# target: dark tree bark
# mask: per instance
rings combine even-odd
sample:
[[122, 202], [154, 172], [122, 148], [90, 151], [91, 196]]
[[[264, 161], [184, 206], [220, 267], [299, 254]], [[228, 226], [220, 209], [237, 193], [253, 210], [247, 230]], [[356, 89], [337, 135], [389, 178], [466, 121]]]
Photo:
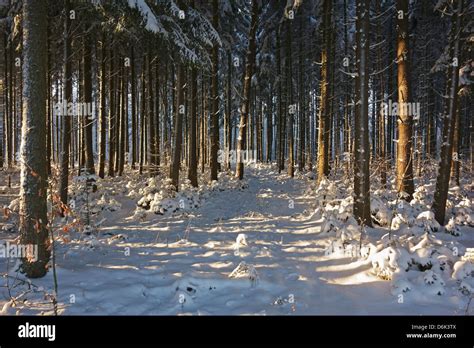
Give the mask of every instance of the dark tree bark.
[[226, 170], [230, 170], [231, 168], [229, 157], [232, 145], [232, 126], [231, 124], [232, 120], [231, 116], [232, 110], [232, 94], [231, 90], [232, 86], [232, 53], [229, 49], [227, 60], [227, 77], [226, 96], [227, 100], [226, 107], [226, 113], [224, 121], [225, 139], [225, 150], [224, 148], [225, 168]]
[[197, 160], [197, 75], [196, 70], [193, 66], [191, 69], [190, 83], [191, 81], [191, 91], [190, 96], [191, 100], [190, 107], [190, 120], [189, 143], [189, 158], [188, 177], [193, 187], [198, 187], [197, 168], [198, 165]]
[[237, 146], [237, 159], [236, 176], [241, 180], [243, 179], [244, 171], [244, 164], [242, 158], [242, 152], [246, 150], [246, 144], [245, 140], [246, 134], [246, 130], [250, 105], [250, 96], [251, 80], [253, 75], [253, 71], [255, 63], [256, 53], [256, 34], [258, 23], [258, 17], [259, 9], [258, 0], [252, 0], [252, 16], [250, 29], [248, 37], [248, 46], [246, 56], [246, 61], [243, 86], [241, 116], [240, 114], [239, 134]]
[[288, 126], [287, 130], [288, 146], [288, 165], [287, 169], [289, 177], [294, 177], [294, 162], [295, 164], [294, 155], [294, 121], [294, 115], [296, 111], [294, 104], [293, 95], [293, 87], [292, 64], [292, 30], [291, 21], [289, 18], [287, 21], [287, 30], [286, 53], [286, 76], [288, 99], [287, 109], [288, 115]]
[[111, 42], [110, 55], [109, 80], [109, 102], [108, 125], [108, 141], [109, 145], [108, 152], [108, 175], [112, 178], [115, 174], [115, 161], [116, 147], [115, 149], [116, 141], [116, 119], [115, 80], [115, 60], [113, 44]]
[[175, 129], [174, 144], [173, 159], [171, 164], [170, 173], [170, 177], [173, 185], [178, 192], [179, 188], [179, 175], [181, 162], [182, 140], [182, 134], [184, 111], [184, 90], [185, 86], [184, 71], [184, 66], [179, 62], [176, 86], [177, 88], [177, 104], [175, 110]]
[[273, 104], [272, 100], [273, 96], [273, 92], [271, 84], [270, 84], [269, 88], [269, 92], [266, 111], [266, 146], [267, 144], [266, 151], [266, 160], [269, 164], [272, 160], [273, 140]]
[[132, 136], [131, 167], [133, 169], [135, 169], [135, 165], [137, 161], [137, 111], [136, 113], [137, 107], [136, 89], [135, 62], [135, 55], [134, 46], [132, 43], [131, 48], [130, 68], [131, 72], [130, 83], [131, 92], [130, 90], [131, 98], [131, 111], [132, 131], [131, 129]]
[[[61, 202], [66, 205], [68, 202], [69, 169], [71, 138], [71, 115], [62, 115], [62, 123], [63, 127], [62, 132], [62, 143], [60, 165], [60, 171], [59, 190]], [[71, 45], [71, 40], [70, 36], [71, 32], [70, 5], [70, 0], [65, 0], [64, 3], [65, 9], [64, 32], [64, 55], [63, 53], [64, 61], [63, 73], [64, 83], [64, 94], [62, 102], [67, 104], [72, 102], [72, 77], [71, 56], [72, 52]]]
[[106, 131], [107, 127], [106, 116], [106, 55], [106, 38], [105, 31], [103, 31], [102, 34], [101, 50], [100, 87], [100, 98], [99, 121], [99, 172], [98, 174], [100, 178], [104, 178], [105, 174], [106, 143]]
[[329, 97], [329, 89], [330, 67], [328, 59], [330, 52], [330, 34], [331, 22], [332, 0], [324, 0], [323, 7], [323, 22], [322, 27], [323, 45], [321, 53], [322, 68], [321, 69], [321, 94], [319, 116], [318, 149], [318, 171], [317, 180], [320, 181], [329, 174], [329, 134], [330, 130]]
[[[299, 123], [298, 127], [299, 131], [298, 162], [298, 169], [301, 173], [304, 170], [306, 157], [305, 156], [306, 125], [305, 118], [306, 118], [305, 111], [305, 86], [304, 75], [305, 71], [304, 60], [304, 36], [300, 34], [299, 43], [299, 85]], [[302, 33], [304, 32], [304, 22], [303, 15], [300, 15], [299, 20], [299, 32]]]
[[[386, 144], [385, 115], [382, 108], [380, 106], [383, 101], [384, 103], [385, 88], [385, 84], [384, 75], [382, 71], [383, 69], [383, 58], [382, 60], [383, 48], [381, 44], [377, 49], [377, 67], [380, 72], [378, 93], [377, 97], [379, 104], [378, 111], [378, 128], [374, 132], [378, 131], [379, 137], [378, 142], [377, 153], [380, 163], [381, 185], [383, 189], [386, 189], [387, 179], [387, 165], [386, 152], [385, 148]], [[380, 17], [377, 22], [377, 40], [383, 40], [382, 29], [382, 21]], [[380, 3], [376, 2], [376, 12], [378, 16], [381, 12]]]
[[[218, 55], [219, 49], [216, 43], [212, 49], [212, 70], [211, 74], [212, 82], [212, 92], [211, 127], [211, 139], [210, 158], [211, 180], [218, 180], [218, 161], [219, 139], [219, 104], [218, 81]], [[213, 18], [212, 23], [214, 28], [218, 29], [219, 23], [219, 7], [218, 0], [213, 0], [212, 4], [213, 8]]]
[[[91, 46], [92, 42], [90, 36], [90, 34], [86, 33], [83, 42], [83, 83], [84, 102], [87, 104], [87, 110], [92, 110], [92, 55]], [[84, 164], [88, 174], [95, 174], [94, 158], [93, 151], [93, 121], [92, 114], [86, 114], [88, 115], [83, 115], [85, 123], [85, 128], [83, 128], [84, 136], [85, 162]]]
[[279, 27], [276, 34], [276, 42], [277, 78], [277, 93], [278, 97], [277, 114], [277, 118], [278, 122], [277, 126], [278, 144], [278, 151], [277, 156], [278, 162], [278, 166], [279, 174], [284, 168], [284, 153], [285, 149], [283, 132], [285, 119], [283, 115], [283, 99], [282, 88], [281, 53], [281, 37], [280, 39], [281, 31]]
[[[449, 94], [447, 112], [444, 117], [443, 128], [443, 141], [441, 147], [441, 152], [433, 204], [433, 210], [437, 221], [443, 226], [445, 222], [446, 204], [448, 193], [452, 160], [453, 145], [455, 128], [456, 116], [458, 99], [459, 79], [459, 63], [450, 67]], [[454, 0], [452, 3], [453, 9], [451, 33], [450, 54], [450, 59], [459, 59], [460, 55], [460, 36], [462, 25], [463, 0]]]
[[161, 164], [161, 152], [160, 148], [161, 142], [161, 133], [160, 116], [161, 112], [160, 107], [161, 96], [160, 89], [160, 82], [159, 70], [160, 72], [159, 65], [158, 58], [155, 62], [155, 121], [156, 125], [155, 138], [155, 165], [158, 172]]
[[146, 65], [147, 69], [147, 96], [146, 94], [147, 102], [148, 136], [149, 142], [148, 153], [149, 151], [149, 172], [150, 176], [156, 176], [158, 173], [157, 159], [156, 146], [156, 119], [154, 109], [153, 82], [153, 65], [151, 51], [147, 55]]
[[142, 174], [143, 172], [143, 168], [146, 162], [145, 146], [146, 118], [145, 113], [146, 115], [146, 104], [145, 91], [146, 93], [145, 84], [145, 63], [146, 59], [144, 57], [143, 61], [141, 75], [141, 85], [140, 108], [140, 154], [139, 169], [139, 173]]
[[354, 173], [354, 216], [361, 225], [372, 226], [370, 206], [370, 186], [369, 163], [370, 157], [369, 138], [368, 115], [368, 93], [369, 87], [368, 83], [369, 73], [368, 69], [369, 49], [369, 31], [370, 27], [369, 14], [370, 0], [356, 0], [356, 42], [357, 46], [356, 51], [357, 71], [355, 92], [356, 92], [355, 126]]
[[[46, 156], [47, 158], [47, 168], [48, 176], [52, 175], [51, 174], [51, 159], [53, 147], [52, 142], [52, 113], [53, 109], [52, 100], [51, 75], [52, 56], [51, 53], [51, 26], [48, 20], [47, 29], [47, 80], [46, 84], [47, 100], [47, 112], [46, 129], [47, 139], [46, 137], [47, 145], [46, 144], [47, 150]], [[1, 147], [0, 152], [1, 154]]]

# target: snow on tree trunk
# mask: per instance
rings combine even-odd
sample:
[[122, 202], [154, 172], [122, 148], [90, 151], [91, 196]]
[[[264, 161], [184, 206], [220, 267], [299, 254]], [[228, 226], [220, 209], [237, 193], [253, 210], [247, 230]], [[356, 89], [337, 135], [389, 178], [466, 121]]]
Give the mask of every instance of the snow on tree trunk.
[[[459, 71], [459, 65], [454, 63], [450, 69], [451, 75], [449, 81], [450, 87], [447, 113], [444, 118], [443, 127], [443, 141], [441, 147], [441, 152], [433, 204], [433, 209], [435, 217], [439, 224], [444, 225], [449, 184], [452, 161], [452, 155], [458, 97]], [[451, 62], [458, 61], [460, 54], [460, 43], [461, 21], [462, 17], [461, 14], [463, 7], [463, 0], [455, 0], [453, 3], [453, 11], [451, 33], [451, 39], [450, 50]]]
[[354, 215], [360, 224], [371, 226], [370, 201], [369, 146], [368, 105], [368, 68], [369, 46], [369, 10], [370, 0], [358, 0], [356, 3], [356, 11], [357, 15], [356, 26], [356, 42], [357, 46], [356, 51], [357, 69], [356, 82], [355, 135], [354, 156], [355, 160], [354, 167]]
[[[33, 246], [27, 256], [22, 259], [22, 269], [30, 278], [43, 277], [46, 273], [50, 254], [48, 242], [47, 215], [47, 174], [46, 151], [46, 95], [47, 53], [44, 49], [47, 44], [47, 0], [23, 0], [23, 52], [24, 56], [23, 67], [23, 107], [21, 141], [21, 167], [20, 206], [20, 244]], [[37, 255], [33, 254], [37, 247]]]

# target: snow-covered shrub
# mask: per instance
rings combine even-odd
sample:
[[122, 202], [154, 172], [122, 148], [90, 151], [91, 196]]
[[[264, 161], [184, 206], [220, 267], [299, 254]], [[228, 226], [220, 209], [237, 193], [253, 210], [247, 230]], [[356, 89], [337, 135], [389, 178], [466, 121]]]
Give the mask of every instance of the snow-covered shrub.
[[219, 192], [229, 190], [242, 190], [248, 188], [248, 183], [244, 180], [239, 180], [225, 172], [223, 172], [218, 175], [219, 181], [212, 181], [209, 185], [203, 184], [197, 188], [192, 186], [188, 179], [183, 180], [177, 193], [172, 183], [171, 179], [158, 176], [148, 179], [144, 186], [140, 187], [132, 183], [127, 184], [139, 193], [134, 193], [134, 197], [140, 197], [137, 202], [138, 207], [135, 212], [133, 217], [136, 219], [143, 219], [147, 214], [143, 211], [148, 211], [160, 215], [166, 215], [176, 213], [184, 213], [189, 212], [198, 208], [202, 205], [202, 201], [208, 198], [214, 192]]
[[323, 206], [325, 206], [327, 202], [329, 202], [336, 198], [336, 195], [337, 191], [336, 186], [334, 182], [329, 180], [328, 178], [324, 177], [320, 182], [318, 187], [315, 192], [315, 194], [317, 198], [317, 204]]
[[[419, 278], [423, 280], [423, 281], [426, 286], [424, 289], [424, 293], [432, 295], [443, 295], [445, 292], [445, 283], [442, 278], [441, 275], [431, 270], [428, 271], [423, 273]], [[418, 281], [421, 282], [421, 280]]]
[[380, 198], [375, 197], [371, 197], [371, 212], [372, 216], [379, 226], [386, 226], [389, 224], [391, 212], [390, 211]]
[[415, 222], [418, 227], [424, 227], [425, 229], [429, 229], [430, 231], [435, 232], [439, 231], [441, 227], [439, 223], [436, 221], [434, 213], [432, 211], [428, 210], [421, 213], [417, 215]]
[[372, 264], [372, 268], [375, 274], [379, 277], [383, 279], [392, 279], [392, 277], [395, 272], [406, 271], [409, 269], [412, 264], [412, 259], [406, 249], [389, 246], [374, 254], [369, 258]]
[[252, 284], [254, 284], [258, 281], [259, 277], [257, 272], [254, 266], [243, 261], [239, 263], [239, 265], [229, 274], [229, 278], [248, 278]]
[[452, 273], [452, 278], [458, 280], [462, 280], [469, 277], [474, 277], [474, 265], [472, 262], [468, 261], [459, 261], [455, 263], [453, 268], [454, 270], [453, 275]]
[[454, 217], [451, 217], [445, 227], [446, 232], [451, 234], [452, 235], [456, 236], [460, 236], [460, 230], [458, 226], [456, 225], [456, 221]]

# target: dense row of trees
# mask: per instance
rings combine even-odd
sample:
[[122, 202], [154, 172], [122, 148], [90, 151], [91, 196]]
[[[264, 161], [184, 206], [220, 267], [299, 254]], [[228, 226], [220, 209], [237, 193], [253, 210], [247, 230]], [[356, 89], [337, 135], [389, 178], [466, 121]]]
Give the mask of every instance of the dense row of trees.
[[[388, 174], [395, 173], [395, 187], [402, 199], [411, 199], [417, 178], [423, 176], [425, 163], [440, 158], [433, 209], [439, 222], [443, 224], [448, 186], [451, 176], [457, 184], [461, 173], [460, 163], [470, 155], [472, 168], [472, 118], [468, 88], [472, 65], [472, 35], [466, 30], [473, 6], [466, 0], [424, 1], [315, 0], [275, 1], [244, 0], [228, 1], [167, 0], [158, 2], [141, 0], [116, 1], [24, 0], [1, 6], [4, 37], [1, 58], [2, 137], [1, 164], [8, 169], [21, 163], [23, 220], [21, 230], [26, 242], [36, 230], [47, 230], [46, 203], [31, 202], [35, 195], [46, 201], [45, 186], [48, 176], [58, 178], [56, 189], [61, 202], [67, 205], [70, 174], [96, 174], [100, 177], [122, 175], [126, 166], [149, 175], [169, 175], [177, 191], [183, 175], [195, 186], [199, 186], [198, 173], [209, 169], [210, 180], [218, 180], [218, 171], [235, 169], [237, 178], [244, 178], [244, 151], [255, 153], [257, 162], [275, 162], [292, 177], [296, 171], [315, 171], [316, 180], [342, 172], [354, 179], [354, 214], [361, 224], [371, 225], [370, 204], [370, 185], [390, 186]], [[45, 251], [43, 260], [26, 269], [28, 276], [42, 276], [47, 255]], [[34, 235], [39, 244], [46, 246], [47, 232]], [[395, 103], [408, 103], [405, 109], [402, 104], [392, 113]], [[237, 162], [233, 164], [231, 151], [236, 151]]]

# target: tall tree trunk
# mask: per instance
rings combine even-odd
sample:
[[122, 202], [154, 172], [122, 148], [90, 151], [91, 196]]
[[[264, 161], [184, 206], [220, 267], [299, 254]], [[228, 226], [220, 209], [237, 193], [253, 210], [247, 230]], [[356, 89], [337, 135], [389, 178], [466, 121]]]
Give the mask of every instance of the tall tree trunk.
[[318, 183], [329, 174], [329, 133], [330, 129], [329, 98], [329, 87], [330, 69], [328, 58], [330, 51], [330, 37], [332, 2], [332, 0], [324, 0], [323, 7], [323, 28], [322, 32], [323, 40], [323, 45], [321, 53], [322, 68], [321, 73], [321, 97], [319, 117], [318, 148], [318, 172], [317, 179]]
[[37, 255], [34, 254], [34, 249], [29, 251], [27, 257], [22, 259], [22, 269], [29, 278], [43, 277], [47, 272], [47, 265], [50, 256], [48, 234], [47, 199], [46, 131], [44, 126], [46, 122], [46, 90], [47, 58], [44, 48], [47, 44], [47, 0], [23, 0], [23, 47], [24, 51], [23, 76], [25, 81], [22, 92], [24, 99], [22, 121], [21, 152], [20, 219], [20, 245], [29, 245], [37, 249]]
[[[53, 108], [52, 101], [51, 74], [50, 75], [51, 69], [52, 58], [51, 51], [51, 36], [50, 34], [51, 30], [51, 26], [48, 20], [47, 29], [47, 83], [46, 87], [47, 97], [47, 118], [46, 122], [47, 146], [46, 144], [47, 150], [46, 156], [47, 158], [47, 172], [49, 177], [51, 174], [51, 167], [52, 143], [52, 114]], [[1, 148], [0, 151], [1, 154]]]
[[198, 165], [197, 160], [197, 84], [197, 73], [195, 67], [192, 67], [191, 70], [190, 80], [191, 84], [191, 91], [190, 96], [191, 100], [190, 107], [190, 117], [189, 152], [189, 156], [188, 177], [193, 187], [198, 187], [197, 168]]
[[[68, 197], [68, 183], [70, 154], [71, 138], [71, 116], [66, 114], [62, 118], [63, 129], [62, 130], [62, 143], [60, 165], [60, 173], [59, 190], [61, 202], [67, 205]], [[65, 0], [64, 3], [65, 7], [64, 36], [64, 69], [63, 73], [64, 83], [64, 94], [62, 104], [70, 105], [67, 103], [72, 103], [72, 77], [71, 56], [72, 52], [71, 47], [71, 40], [70, 36], [71, 32], [70, 5], [70, 0]]]
[[292, 32], [291, 19], [287, 19], [287, 31], [286, 54], [286, 76], [288, 99], [287, 112], [288, 110], [288, 127], [287, 131], [288, 143], [288, 166], [287, 170], [290, 177], [294, 177], [294, 162], [295, 164], [294, 155], [294, 131], [293, 127], [294, 121], [294, 115], [296, 111], [293, 98], [293, 87], [292, 64]]
[[127, 88], [126, 69], [122, 63], [120, 69], [120, 82], [118, 98], [120, 99], [119, 120], [118, 125], [119, 123], [118, 136], [119, 140], [118, 145], [118, 154], [117, 173], [120, 177], [123, 173], [125, 161], [126, 139], [126, 133], [128, 126], [127, 103]]
[[[89, 175], [90, 174], [95, 174], [93, 147], [93, 134], [92, 101], [92, 58], [90, 33], [86, 35], [83, 39], [83, 88], [84, 102], [86, 106], [87, 113], [83, 117], [85, 121], [85, 127], [83, 130], [84, 134], [85, 160], [85, 167]], [[85, 28], [86, 31], [89, 28]]]
[[100, 86], [100, 98], [99, 121], [99, 172], [98, 174], [100, 178], [104, 178], [105, 174], [106, 143], [106, 131], [107, 127], [106, 118], [106, 72], [106, 40], [105, 29], [102, 33], [101, 51]]
[[[215, 43], [212, 52], [212, 70], [211, 74], [212, 82], [212, 92], [211, 129], [211, 139], [210, 158], [211, 180], [218, 180], [218, 161], [219, 139], [219, 104], [218, 81], [218, 47]], [[212, 23], [214, 28], [218, 29], [219, 23], [219, 4], [218, 0], [213, 0], [213, 19]]]
[[5, 157], [4, 159], [8, 168], [9, 162], [8, 128], [10, 113], [10, 102], [9, 87], [8, 50], [8, 34], [5, 30], [4, 37], [4, 87], [3, 85], [4, 93], [4, 114], [2, 128], [2, 135], [5, 145]]
[[147, 56], [147, 101], [148, 105], [147, 110], [149, 142], [149, 173], [151, 177], [156, 176], [158, 172], [156, 148], [156, 123], [154, 110], [153, 81], [153, 72], [152, 56], [150, 51]]
[[460, 155], [460, 135], [461, 131], [460, 124], [460, 109], [459, 111], [460, 106], [459, 100], [457, 103], [457, 109], [454, 116], [455, 118], [454, 134], [453, 139], [452, 162], [451, 167], [451, 178], [456, 186], [460, 186], [460, 164], [461, 160]]
[[[385, 119], [385, 115], [381, 106], [380, 108], [381, 103], [385, 102], [385, 83], [383, 69], [382, 49], [382, 45], [379, 44], [377, 51], [377, 67], [380, 72], [378, 94], [377, 98], [379, 103], [378, 124], [378, 129], [374, 130], [374, 132], [378, 131], [379, 136], [378, 143], [378, 156], [380, 163], [381, 185], [383, 189], [386, 189], [387, 179], [387, 173], [386, 152], [385, 148], [386, 144], [386, 140]], [[382, 20], [380, 17], [377, 22], [377, 38], [380, 42], [383, 40], [382, 29]], [[381, 14], [380, 2], [376, 2], [376, 12], [377, 16]]]
[[177, 93], [177, 104], [175, 110], [175, 123], [174, 125], [175, 129], [174, 144], [173, 159], [171, 164], [170, 173], [170, 177], [173, 185], [178, 192], [179, 188], [179, 176], [181, 160], [182, 142], [182, 134], [184, 111], [184, 89], [185, 87], [184, 70], [183, 64], [179, 62], [176, 86], [178, 90]]
[[246, 61], [243, 86], [242, 103], [239, 128], [239, 134], [237, 146], [237, 157], [236, 176], [241, 180], [243, 179], [244, 171], [244, 164], [242, 158], [242, 152], [246, 150], [245, 135], [246, 137], [246, 130], [250, 105], [250, 97], [251, 79], [253, 75], [253, 71], [256, 57], [256, 34], [258, 23], [258, 15], [259, 11], [258, 0], [252, 0], [252, 7], [251, 24], [248, 39], [248, 44], [246, 56]]
[[410, 86], [410, 68], [409, 64], [410, 52], [409, 48], [408, 15], [408, 0], [397, 0], [397, 26], [398, 30], [397, 37], [397, 52], [398, 72], [397, 76], [398, 86], [398, 96], [399, 114], [397, 118], [398, 128], [397, 157], [396, 166], [397, 190], [405, 200], [411, 200], [414, 191], [413, 174], [413, 153], [412, 155], [413, 148], [412, 123], [413, 117], [409, 113], [407, 107], [400, 107], [406, 103], [410, 102], [411, 95]]
[[284, 147], [283, 124], [284, 120], [283, 111], [283, 103], [282, 88], [281, 53], [281, 28], [278, 28], [276, 32], [276, 42], [277, 78], [277, 93], [278, 97], [277, 114], [277, 119], [278, 151], [277, 156], [278, 168], [279, 174], [284, 168]]
[[[345, 76], [344, 97], [344, 137], [344, 151], [345, 155], [344, 162], [344, 170], [346, 175], [350, 173], [351, 161], [350, 155], [351, 149], [350, 142], [351, 144], [350, 130], [351, 132], [350, 121], [350, 107], [349, 102], [351, 90], [349, 77]], [[343, 15], [344, 21], [344, 58], [348, 64], [343, 65], [349, 68], [349, 57], [348, 48], [349, 44], [348, 33], [347, 10], [347, 0], [344, 0], [344, 11]]]
[[270, 83], [269, 88], [269, 92], [266, 111], [266, 146], [267, 144], [266, 151], [266, 161], [270, 164], [272, 160], [273, 140], [273, 93], [272, 86]]
[[[299, 127], [299, 146], [298, 165], [298, 169], [301, 173], [304, 170], [306, 157], [305, 156], [306, 125], [305, 117], [305, 92], [304, 75], [305, 71], [304, 67], [304, 56], [305, 52], [304, 47], [304, 39], [302, 34], [299, 40]], [[299, 32], [302, 33], [304, 32], [304, 19], [302, 13], [299, 18]]]
[[200, 134], [200, 153], [201, 167], [201, 171], [203, 174], [205, 170], [206, 156], [206, 134], [205, 130], [207, 129], [207, 115], [206, 106], [207, 96], [205, 86], [204, 72], [201, 75], [201, 111]]
[[166, 166], [168, 163], [170, 151], [169, 130], [169, 105], [168, 100], [169, 96], [168, 91], [168, 59], [166, 62], [165, 69], [163, 85], [163, 106], [164, 110], [163, 119], [163, 133], [164, 155], [164, 160]]
[[146, 93], [145, 84], [145, 57], [143, 60], [141, 75], [141, 84], [140, 107], [140, 154], [139, 169], [139, 173], [142, 174], [143, 172], [143, 168], [145, 164], [146, 160], [145, 149], [145, 142], [146, 120], [145, 114], [146, 112], [146, 102], [145, 91]]
[[130, 67], [131, 73], [130, 81], [131, 95], [131, 113], [132, 129], [131, 131], [132, 135], [131, 168], [135, 170], [135, 165], [137, 161], [137, 111], [136, 113], [137, 107], [136, 89], [135, 64], [135, 56], [134, 45], [132, 42], [131, 49]]
[[13, 87], [14, 83], [13, 54], [13, 43], [11, 39], [10, 40], [8, 50], [8, 59], [6, 64], [8, 64], [8, 85], [7, 83], [9, 101], [8, 106], [8, 113], [6, 119], [6, 149], [7, 167], [11, 168], [14, 163], [13, 139], [13, 131], [12, 133], [13, 125], [15, 97]]
[[372, 226], [370, 206], [370, 186], [369, 163], [370, 158], [368, 116], [368, 93], [369, 87], [368, 83], [369, 73], [368, 69], [369, 49], [369, 33], [370, 27], [369, 16], [370, 0], [357, 0], [356, 5], [356, 42], [357, 46], [356, 51], [357, 72], [356, 81], [356, 111], [355, 117], [354, 176], [354, 216], [361, 225]]
[[227, 77], [226, 96], [227, 100], [226, 107], [226, 113], [224, 121], [225, 139], [225, 148], [224, 152], [225, 168], [227, 170], [231, 170], [231, 166], [229, 157], [231, 148], [232, 140], [232, 128], [231, 124], [232, 102], [232, 95], [231, 91], [232, 85], [232, 53], [230, 49], [228, 53], [227, 70]]
[[115, 175], [115, 155], [116, 151], [115, 146], [116, 141], [115, 137], [116, 133], [116, 109], [115, 102], [116, 104], [115, 95], [115, 61], [113, 43], [111, 41], [110, 56], [109, 79], [109, 106], [108, 129], [108, 141], [109, 145], [108, 152], [108, 175], [112, 177]]
[[161, 139], [160, 116], [160, 100], [161, 102], [160, 93], [159, 67], [160, 65], [157, 58], [155, 61], [155, 99], [154, 97], [155, 103], [155, 122], [156, 126], [155, 135], [155, 144], [154, 148], [155, 158], [155, 165], [158, 173], [160, 168], [161, 162], [161, 153], [160, 149]]
[[[450, 69], [450, 78], [448, 82], [450, 87], [447, 112], [444, 116], [443, 129], [443, 139], [441, 147], [441, 152], [435, 191], [434, 196], [433, 209], [437, 222], [444, 226], [445, 221], [446, 207], [452, 159], [453, 146], [458, 99], [459, 69], [459, 64], [454, 64]], [[460, 38], [462, 23], [463, 0], [453, 0], [453, 9], [451, 33], [450, 54], [451, 61], [460, 57]]]

